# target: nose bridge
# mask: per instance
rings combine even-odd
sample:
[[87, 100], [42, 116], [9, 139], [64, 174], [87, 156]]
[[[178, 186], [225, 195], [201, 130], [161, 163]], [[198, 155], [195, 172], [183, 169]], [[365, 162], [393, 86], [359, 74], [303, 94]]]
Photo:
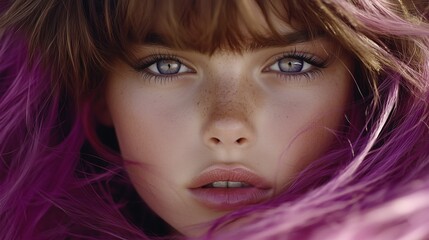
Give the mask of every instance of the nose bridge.
[[246, 89], [241, 85], [225, 84], [226, 86], [217, 88], [214, 93], [208, 110], [209, 120], [216, 122], [229, 122], [232, 124], [240, 122], [244, 123], [248, 123], [249, 117], [253, 109], [251, 99], [247, 96]]
[[222, 77], [218, 76], [218, 79], [214, 79], [208, 84], [207, 88], [203, 93], [204, 102], [201, 111], [205, 120], [203, 127], [203, 136], [205, 144], [211, 147], [228, 147], [247, 146], [253, 141], [254, 135], [253, 125], [251, 121], [255, 106], [255, 102], [252, 98], [251, 84], [245, 79], [237, 75], [232, 76], [230, 74], [227, 79], [225, 75]]

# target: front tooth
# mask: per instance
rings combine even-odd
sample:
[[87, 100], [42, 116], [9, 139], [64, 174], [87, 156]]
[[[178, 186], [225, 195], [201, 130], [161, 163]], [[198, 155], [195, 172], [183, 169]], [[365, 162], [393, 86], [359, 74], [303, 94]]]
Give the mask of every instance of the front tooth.
[[242, 182], [238, 182], [228, 181], [228, 188], [238, 188], [243, 187], [243, 186]]
[[214, 188], [227, 188], [228, 186], [228, 181], [215, 181], [217, 182], [213, 182], [212, 185]]

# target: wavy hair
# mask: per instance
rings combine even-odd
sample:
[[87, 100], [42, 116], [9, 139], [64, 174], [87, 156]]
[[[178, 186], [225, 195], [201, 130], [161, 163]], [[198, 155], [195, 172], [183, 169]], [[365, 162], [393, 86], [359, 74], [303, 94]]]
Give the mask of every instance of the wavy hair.
[[[165, 224], [140, 201], [124, 171], [113, 130], [100, 125], [94, 115], [94, 102], [102, 90], [104, 81], [114, 59], [129, 61], [134, 58], [132, 44], [160, 40], [179, 49], [193, 49], [209, 54], [221, 49], [242, 51], [249, 33], [256, 43], [263, 43], [267, 32], [276, 37], [281, 37], [272, 25], [272, 17], [276, 16], [296, 28], [308, 30], [310, 37], [322, 32], [349, 51], [356, 60], [354, 100], [347, 112], [347, 122], [338, 136], [339, 141], [327, 154], [306, 168], [282, 194], [266, 203], [241, 209], [216, 220], [204, 239], [318, 238], [349, 239], [375, 237], [380, 239], [428, 237], [429, 205], [424, 199], [429, 196], [429, 132], [428, 128], [429, 74], [429, 7], [427, 1], [411, 0], [372, 1], [368, 0], [256, 1], [268, 24], [267, 30], [252, 17], [248, 1], [176, 1], [160, 0], [154, 1], [17, 0], [0, 2], [0, 227], [0, 238], [5, 239], [150, 239], [165, 233]], [[233, 228], [238, 223], [241, 228]]]

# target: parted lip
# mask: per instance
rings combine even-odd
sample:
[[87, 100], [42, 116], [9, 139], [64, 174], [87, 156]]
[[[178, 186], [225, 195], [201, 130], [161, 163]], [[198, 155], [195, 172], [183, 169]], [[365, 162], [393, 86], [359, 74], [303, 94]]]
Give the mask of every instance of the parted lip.
[[192, 189], [201, 188], [205, 186], [214, 182], [221, 181], [241, 182], [246, 183], [252, 187], [260, 189], [270, 189], [271, 187], [267, 180], [260, 176], [245, 168], [241, 167], [230, 168], [218, 167], [213, 167], [215, 168], [210, 168], [204, 171], [199, 175], [191, 181], [189, 188]]
[[[235, 167], [235, 168], [219, 166], [215, 166], [205, 170], [192, 181], [190, 185], [189, 190], [194, 199], [202, 205], [210, 209], [221, 211], [228, 211], [236, 209], [243, 206], [259, 203], [268, 199], [272, 196], [272, 186], [266, 179], [243, 167]], [[225, 186], [227, 187], [212, 187], [214, 182], [222, 183], [221, 186]], [[238, 185], [232, 182], [238, 182], [245, 183], [240, 187], [235, 187]], [[227, 186], [224, 182], [228, 182]], [[233, 186], [231, 188], [229, 183]]]

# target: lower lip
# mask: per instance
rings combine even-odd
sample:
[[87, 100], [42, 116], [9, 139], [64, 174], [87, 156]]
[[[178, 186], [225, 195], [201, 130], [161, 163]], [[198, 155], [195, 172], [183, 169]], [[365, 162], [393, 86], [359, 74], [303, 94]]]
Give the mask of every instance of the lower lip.
[[270, 197], [271, 193], [270, 189], [262, 189], [254, 187], [249, 187], [247, 188], [197, 188], [191, 189], [191, 192], [197, 201], [209, 208], [222, 211], [233, 210], [245, 206], [262, 202]]

